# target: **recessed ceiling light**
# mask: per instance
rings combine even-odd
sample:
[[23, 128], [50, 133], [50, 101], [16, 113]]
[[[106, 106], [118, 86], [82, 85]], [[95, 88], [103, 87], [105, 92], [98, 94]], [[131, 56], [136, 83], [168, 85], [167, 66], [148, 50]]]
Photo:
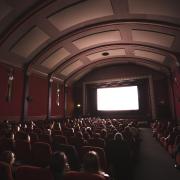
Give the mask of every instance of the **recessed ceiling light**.
[[102, 55], [104, 56], [108, 56], [109, 54], [109, 52], [103, 52]]

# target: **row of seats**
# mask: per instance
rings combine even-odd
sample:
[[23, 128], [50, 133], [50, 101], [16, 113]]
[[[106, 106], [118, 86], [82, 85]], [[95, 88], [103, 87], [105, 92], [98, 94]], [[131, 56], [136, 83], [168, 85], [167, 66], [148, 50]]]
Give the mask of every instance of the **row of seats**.
[[[54, 180], [53, 176], [51, 172], [48, 168], [43, 168], [34, 166], [24, 165], [20, 166], [15, 170], [14, 174], [15, 174], [14, 178], [13, 178], [10, 166], [6, 163], [0, 161], [0, 179], [3, 180]], [[76, 179], [81, 180], [106, 180], [104, 177], [99, 175], [90, 173], [74, 171], [71, 171], [65, 174], [63, 179], [66, 180], [72, 180]]]
[[174, 125], [170, 122], [164, 122], [156, 120], [151, 126], [153, 135], [156, 139], [167, 151], [170, 155], [171, 157], [175, 159], [175, 167], [176, 167], [180, 168], [180, 130], [178, 126]]
[[[57, 122], [55, 127], [53, 122], [38, 122], [37, 124], [33, 122], [33, 126], [28, 126], [22, 125], [19, 131], [13, 129], [16, 129], [16, 125], [10, 128], [10, 132], [15, 132], [15, 150], [16, 155], [21, 164], [26, 164], [35, 166], [46, 167], [48, 166], [50, 157], [53, 151], [60, 151], [65, 152], [68, 158], [70, 164], [71, 170], [80, 170], [81, 166], [82, 158], [85, 153], [91, 150], [95, 150], [98, 154], [100, 158], [100, 163], [103, 170], [107, 172], [109, 171], [105, 149], [107, 141], [114, 139], [113, 138], [116, 132], [122, 132], [130, 148], [131, 152], [135, 153], [134, 152], [134, 146], [138, 138], [138, 130], [131, 122], [133, 121], [104, 120], [100, 119], [85, 119], [87, 120], [71, 119], [73, 120], [68, 120], [61, 123]], [[82, 140], [89, 143], [79, 145], [79, 139], [84, 139]], [[30, 140], [26, 139], [27, 138], [27, 134], [31, 136]], [[101, 134], [102, 130], [106, 131], [105, 135]], [[77, 136], [80, 131], [83, 137]], [[33, 136], [38, 138], [32, 138]], [[88, 133], [89, 137], [86, 136]]]

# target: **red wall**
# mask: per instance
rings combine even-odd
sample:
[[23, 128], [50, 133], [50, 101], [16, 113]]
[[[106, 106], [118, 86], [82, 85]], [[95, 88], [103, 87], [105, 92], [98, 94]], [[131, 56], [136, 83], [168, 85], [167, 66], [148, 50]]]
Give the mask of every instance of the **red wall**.
[[52, 102], [51, 106], [52, 110], [51, 108], [51, 116], [64, 117], [64, 89], [62, 84], [60, 87], [60, 103], [59, 107], [56, 103], [57, 93], [56, 95], [57, 86], [57, 82], [53, 82], [52, 85], [52, 99], [51, 104]]
[[9, 103], [6, 99], [7, 94], [8, 90], [8, 75], [10, 67], [10, 66], [2, 64], [0, 64], [0, 119], [4, 119], [10, 117], [17, 117], [19, 120], [21, 113], [22, 96], [23, 90], [23, 73], [21, 69], [15, 68], [14, 67], [14, 71], [13, 76], [14, 76], [12, 94], [12, 99]]
[[163, 79], [157, 79], [153, 81], [154, 89], [155, 104], [156, 108], [156, 114], [158, 119], [169, 120], [171, 120], [172, 115], [171, 112], [170, 95], [169, 88], [168, 84], [169, 86], [167, 79], [165, 78]]
[[66, 92], [67, 100], [66, 113], [66, 117], [73, 117], [74, 115], [74, 103], [73, 92], [73, 88], [71, 86], [67, 86], [69, 87], [66, 87]]
[[31, 75], [29, 78], [29, 95], [32, 99], [33, 100], [29, 101], [28, 108], [28, 116], [47, 116], [47, 112], [48, 94], [48, 80], [47, 78], [43, 78], [36, 75]]
[[[13, 86], [12, 95], [12, 99], [9, 103], [6, 99], [7, 94], [8, 90], [8, 74], [11, 67], [7, 65], [3, 64], [0, 64], [0, 120], [6, 120], [4, 119], [15, 120], [20, 120], [23, 102], [22, 98], [23, 96], [23, 70], [18, 68], [14, 68], [13, 77], [14, 75]], [[38, 117], [46, 117], [47, 115], [48, 97], [48, 79], [43, 77], [39, 77], [38, 75], [32, 74], [29, 78], [29, 95], [32, 99], [32, 100], [28, 102], [28, 113], [27, 115], [29, 118], [33, 116]], [[56, 91], [57, 83], [53, 81], [52, 86], [52, 102], [51, 116], [62, 117], [64, 117], [64, 89], [62, 85], [61, 87], [60, 98], [60, 106], [57, 106], [56, 101]]]
[[178, 68], [174, 73], [174, 77], [172, 81], [174, 93], [174, 99], [175, 107], [176, 117], [178, 120], [180, 124], [180, 72]]

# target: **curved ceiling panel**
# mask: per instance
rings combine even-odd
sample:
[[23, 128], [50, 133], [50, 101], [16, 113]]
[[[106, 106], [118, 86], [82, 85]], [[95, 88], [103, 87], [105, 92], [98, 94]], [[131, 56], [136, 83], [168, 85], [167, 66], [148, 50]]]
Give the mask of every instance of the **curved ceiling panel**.
[[99, 61], [97, 61], [93, 63], [88, 66], [85, 66], [80, 69], [80, 70], [75, 72], [69, 76], [66, 82], [67, 84], [71, 84], [75, 79], [76, 81], [78, 80], [95, 69], [96, 68], [98, 68], [110, 65], [127, 64], [127, 63], [140, 65], [163, 73], [167, 75], [169, 75], [169, 70], [164, 66], [160, 65], [160, 64], [155, 62], [151, 63], [147, 63], [146, 60], [139, 58], [125, 57], [127, 58], [121, 57], [123, 58], [117, 58], [112, 61], [112, 59], [108, 59]]
[[85, 37], [79, 39], [72, 42], [78, 49], [83, 49], [91, 46], [100, 44], [105, 43], [109, 43], [122, 41], [121, 40], [120, 32], [118, 31], [105, 31], [107, 32], [103, 32], [89, 35]]
[[165, 56], [157, 53], [149, 52], [151, 51], [138, 50], [134, 50], [134, 54], [135, 56], [143, 58], [152, 60], [156, 61], [160, 63], [163, 63], [165, 59]]
[[75, 70], [81, 69], [79, 68], [83, 66], [83, 63], [82, 62], [78, 60], [78, 61], [75, 62], [71, 64], [59, 73], [63, 74], [61, 75], [67, 76], [73, 72]]
[[175, 1], [163, 0], [153, 0], [149, 1], [143, 0], [128, 0], [129, 6], [129, 11], [130, 13], [139, 14], [146, 14], [153, 15], [168, 16], [174, 18], [180, 18], [179, 8], [180, 6], [180, 1], [176, 0]]
[[38, 27], [34, 27], [33, 29], [28, 32], [18, 40], [18, 42], [12, 47], [11, 52], [12, 52], [25, 58], [27, 58], [33, 52], [37, 50], [41, 45], [47, 41], [50, 37], [40, 29]]
[[54, 52], [46, 59], [44, 59], [46, 60], [42, 62], [41, 65], [49, 69], [52, 69], [53, 68], [63, 60], [71, 54], [64, 48], [61, 48], [59, 49]]
[[138, 41], [146, 43], [149, 43], [157, 45], [166, 47], [170, 48], [172, 45], [174, 41], [175, 37], [172, 35], [166, 34], [161, 32], [157, 32], [140, 30], [132, 30], [132, 37], [133, 41]]
[[100, 18], [108, 16], [113, 15], [113, 11], [112, 9], [110, 0], [92, 0], [88, 1], [82, 1], [82, 3], [77, 4], [69, 7], [69, 8], [64, 9], [61, 11], [54, 14], [47, 19], [55, 26], [55, 27], [61, 31], [78, 24], [81, 23], [98, 18]]

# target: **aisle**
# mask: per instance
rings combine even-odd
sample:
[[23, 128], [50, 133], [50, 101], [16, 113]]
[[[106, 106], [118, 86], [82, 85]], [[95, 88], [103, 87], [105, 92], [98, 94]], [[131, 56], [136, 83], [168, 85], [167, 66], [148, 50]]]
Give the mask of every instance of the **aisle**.
[[142, 137], [142, 141], [140, 147], [139, 160], [135, 166], [134, 169], [133, 180], [180, 180], [180, 170], [178, 170], [173, 167], [174, 163], [173, 159], [172, 159], [164, 148], [152, 137], [152, 133], [150, 129], [148, 128], [142, 128], [141, 131]]

